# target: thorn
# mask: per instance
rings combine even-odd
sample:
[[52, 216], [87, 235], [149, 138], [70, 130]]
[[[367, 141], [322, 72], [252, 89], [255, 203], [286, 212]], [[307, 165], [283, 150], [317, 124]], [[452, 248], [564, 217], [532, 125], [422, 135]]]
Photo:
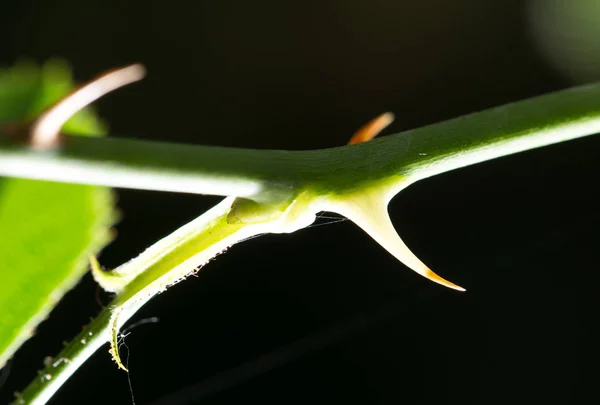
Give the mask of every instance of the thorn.
[[92, 275], [94, 280], [102, 287], [103, 281], [106, 277], [106, 273], [102, 268], [97, 259], [96, 255], [92, 253], [93, 254], [90, 254], [88, 258]]
[[103, 271], [97, 259], [96, 255], [92, 253], [92, 254], [89, 255], [89, 259], [91, 270], [97, 272], [101, 272]]
[[59, 101], [39, 116], [33, 123], [31, 127], [30, 143], [33, 148], [40, 149], [46, 149], [54, 147], [58, 145], [61, 128], [70, 118], [80, 110], [99, 98], [116, 89], [131, 83], [141, 80], [145, 74], [145, 68], [140, 64], [135, 64], [121, 68], [112, 70], [100, 76], [77, 89]]
[[395, 117], [393, 113], [387, 112], [378, 116], [363, 126], [355, 132], [348, 143], [350, 145], [365, 142], [370, 140], [374, 138], [383, 130], [393, 122]]
[[417, 273], [434, 282], [458, 291], [467, 291], [463, 288], [443, 278], [432, 271], [416, 256], [410, 250], [402, 240], [396, 231], [387, 212], [387, 201], [383, 201], [381, 190], [375, 190], [351, 196], [345, 196], [336, 201], [335, 205], [328, 210], [333, 211], [345, 216], [356, 224], [398, 260]]
[[108, 271], [102, 268], [94, 254], [90, 254], [88, 259], [90, 264], [91, 272], [94, 279], [103, 290], [114, 293], [120, 292], [137, 274], [129, 275], [123, 275], [117, 270]]

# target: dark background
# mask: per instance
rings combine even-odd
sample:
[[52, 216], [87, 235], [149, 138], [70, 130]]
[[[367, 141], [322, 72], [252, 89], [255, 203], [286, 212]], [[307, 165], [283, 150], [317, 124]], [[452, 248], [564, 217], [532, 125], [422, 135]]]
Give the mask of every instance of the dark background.
[[[416, 183], [393, 200], [390, 209], [395, 225], [413, 251], [439, 273], [469, 290], [459, 294], [423, 279], [400, 264], [349, 221], [306, 229], [291, 235], [264, 236], [236, 246], [193, 277], [152, 300], [132, 321], [159, 316], [160, 323], [136, 327], [128, 337], [130, 377], [136, 404], [340, 403], [409, 404], [593, 403], [598, 401], [598, 337], [595, 327], [598, 303], [598, 186], [600, 138], [590, 137], [469, 167]], [[113, 136], [227, 146], [290, 149], [313, 149], [343, 145], [357, 128], [379, 113], [392, 110], [398, 118], [386, 133], [397, 132], [593, 80], [595, 49], [582, 51], [592, 60], [560, 59], [560, 40], [543, 37], [536, 19], [550, 8], [550, 27], [562, 28], [563, 18], [572, 17], [552, 1], [411, 0], [235, 1], [21, 1], [0, 5], [0, 59], [5, 66], [24, 56], [41, 62], [56, 55], [70, 60], [78, 80], [87, 80], [106, 69], [138, 61], [148, 66], [148, 78], [95, 103], [100, 114], [110, 122]], [[117, 226], [118, 239], [101, 254], [100, 261], [107, 267], [117, 266], [215, 204], [220, 198], [122, 190], [117, 190], [123, 219]], [[63, 301], [13, 359], [8, 381], [0, 391], [0, 403], [6, 403], [35, 376], [45, 356], [58, 354], [62, 341], [72, 338], [109, 300], [88, 275]], [[51, 404], [131, 404], [127, 376], [111, 362], [107, 349], [100, 350], [55, 396]]]

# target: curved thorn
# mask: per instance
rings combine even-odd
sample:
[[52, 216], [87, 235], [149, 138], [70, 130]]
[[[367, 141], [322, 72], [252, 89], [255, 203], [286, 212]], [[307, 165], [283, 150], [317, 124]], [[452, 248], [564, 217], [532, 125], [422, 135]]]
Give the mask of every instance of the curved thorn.
[[465, 289], [443, 278], [435, 273], [413, 254], [400, 237], [396, 231], [391, 221], [387, 212], [387, 200], [381, 198], [382, 194], [372, 190], [371, 192], [344, 198], [337, 201], [333, 210], [347, 217], [360, 227], [391, 254], [408, 267], [417, 273], [432, 281], [458, 291], [465, 291]]
[[145, 74], [145, 68], [140, 64], [134, 64], [129, 66], [110, 71], [102, 75], [77, 89], [51, 107], [35, 120], [31, 128], [31, 146], [40, 149], [49, 148], [57, 145], [61, 128], [73, 115], [83, 108], [104, 95], [116, 89], [128, 84], [141, 80]]
[[109, 271], [103, 270], [95, 255], [91, 254], [89, 257], [89, 261], [92, 275], [94, 279], [100, 286], [104, 290], [109, 292], [118, 293], [130, 282], [132, 278], [125, 277], [115, 271]]
[[101, 267], [99, 263], [95, 254], [90, 254], [89, 257], [89, 261], [92, 274], [93, 278], [99, 283], [100, 283], [99, 279], [101, 279], [103, 275], [104, 272]]
[[387, 112], [378, 116], [357, 130], [351, 138], [348, 144], [350, 145], [368, 141], [375, 137], [383, 130], [392, 123], [395, 117], [393, 113]]

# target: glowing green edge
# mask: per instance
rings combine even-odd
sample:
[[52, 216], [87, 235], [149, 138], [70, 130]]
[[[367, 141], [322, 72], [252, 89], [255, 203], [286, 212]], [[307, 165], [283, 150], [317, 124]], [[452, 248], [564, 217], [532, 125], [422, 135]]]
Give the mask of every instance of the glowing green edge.
[[405, 246], [394, 231], [386, 211], [389, 200], [399, 191], [418, 180], [450, 170], [507, 155], [600, 132], [600, 84], [592, 84], [514, 103], [361, 144], [330, 149], [300, 152], [238, 149], [157, 143], [124, 139], [67, 137], [61, 147], [53, 151], [35, 152], [23, 147], [0, 141], [0, 175], [120, 187], [230, 196], [214, 208], [150, 248], [140, 256], [110, 273], [102, 272], [96, 264], [93, 273], [102, 286], [118, 293], [112, 304], [84, 329], [16, 400], [18, 404], [45, 404], [71, 374], [96, 350], [108, 341], [118, 348], [118, 329], [150, 298], [191, 273], [229, 246], [255, 234], [292, 232], [310, 224], [318, 211], [333, 211], [349, 217], [390, 252], [409, 267], [422, 274], [428, 270]]

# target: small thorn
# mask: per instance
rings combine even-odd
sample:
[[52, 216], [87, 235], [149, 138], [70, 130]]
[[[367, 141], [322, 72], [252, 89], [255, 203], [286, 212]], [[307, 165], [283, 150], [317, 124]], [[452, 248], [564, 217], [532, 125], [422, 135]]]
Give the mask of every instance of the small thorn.
[[99, 98], [116, 89], [131, 83], [141, 80], [145, 75], [145, 68], [140, 64], [134, 64], [126, 67], [112, 70], [100, 76], [72, 92], [47, 110], [32, 123], [30, 141], [32, 148], [43, 149], [51, 148], [59, 145], [60, 132], [62, 127], [74, 114]]
[[101, 267], [99, 263], [95, 254], [90, 254], [89, 257], [90, 266], [93, 271], [100, 272], [102, 271]]
[[350, 145], [365, 142], [373, 139], [382, 131], [393, 122], [395, 117], [393, 113], [387, 112], [378, 116], [366, 124], [355, 132], [348, 143]]
[[103, 283], [101, 283], [105, 275], [105, 271], [102, 268], [97, 259], [96, 255], [92, 253], [93, 254], [90, 254], [88, 258], [92, 275], [92, 276], [97, 283], [101, 285]]

